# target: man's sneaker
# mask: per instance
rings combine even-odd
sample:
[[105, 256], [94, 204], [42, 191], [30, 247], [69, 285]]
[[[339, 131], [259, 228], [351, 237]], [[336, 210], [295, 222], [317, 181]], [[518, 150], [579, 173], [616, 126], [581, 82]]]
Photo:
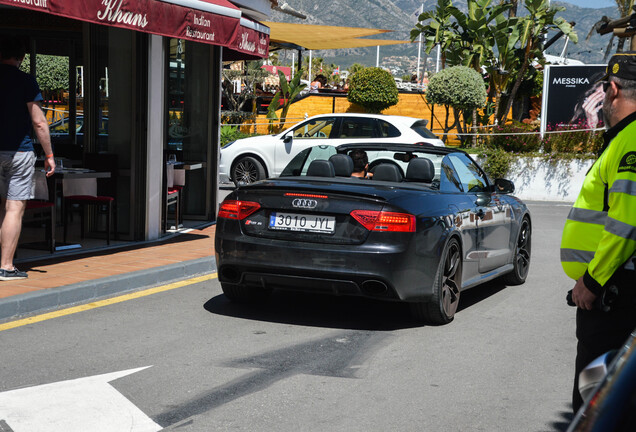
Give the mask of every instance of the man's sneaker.
[[10, 270], [0, 269], [0, 281], [5, 281], [23, 279], [27, 278], [28, 276], [26, 272], [20, 271], [16, 268], [12, 269], [14, 270]]

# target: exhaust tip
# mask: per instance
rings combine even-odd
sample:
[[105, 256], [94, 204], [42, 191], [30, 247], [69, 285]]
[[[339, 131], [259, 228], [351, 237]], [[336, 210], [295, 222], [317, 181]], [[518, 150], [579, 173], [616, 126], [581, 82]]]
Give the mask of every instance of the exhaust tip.
[[227, 266], [222, 268], [219, 274], [220, 278], [221, 281], [234, 283], [238, 283], [240, 279], [241, 274], [240, 273], [236, 268], [232, 267], [227, 267]]
[[376, 280], [367, 280], [362, 283], [362, 289], [366, 294], [375, 296], [387, 294], [388, 290], [387, 285], [383, 282]]

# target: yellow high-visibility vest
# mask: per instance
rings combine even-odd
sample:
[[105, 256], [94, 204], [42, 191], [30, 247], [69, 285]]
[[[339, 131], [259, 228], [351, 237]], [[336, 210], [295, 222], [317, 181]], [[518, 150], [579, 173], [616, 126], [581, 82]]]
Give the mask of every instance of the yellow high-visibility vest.
[[594, 292], [598, 292], [618, 269], [635, 254], [636, 248], [636, 116], [632, 114], [615, 126], [619, 131], [585, 177], [580, 193], [569, 214], [563, 232], [561, 247], [561, 263], [567, 275], [576, 281], [583, 275], [586, 286]]

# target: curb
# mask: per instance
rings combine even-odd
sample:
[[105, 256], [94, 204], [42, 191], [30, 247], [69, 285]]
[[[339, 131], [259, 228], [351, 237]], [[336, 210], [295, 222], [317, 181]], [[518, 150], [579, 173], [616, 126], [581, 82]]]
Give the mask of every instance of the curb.
[[159, 267], [77, 283], [57, 288], [46, 289], [0, 299], [0, 322], [21, 317], [32, 314], [104, 298], [149, 287], [185, 279], [199, 275], [208, 274], [216, 271], [216, 264], [213, 257], [207, 257]]

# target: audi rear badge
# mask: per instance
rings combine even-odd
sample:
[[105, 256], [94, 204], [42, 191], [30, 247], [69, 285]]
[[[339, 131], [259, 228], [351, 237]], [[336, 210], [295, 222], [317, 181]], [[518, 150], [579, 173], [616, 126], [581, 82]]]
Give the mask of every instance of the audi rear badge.
[[317, 201], [312, 199], [307, 199], [297, 198], [292, 201], [292, 206], [296, 208], [311, 209], [315, 208], [316, 207], [318, 203]]

